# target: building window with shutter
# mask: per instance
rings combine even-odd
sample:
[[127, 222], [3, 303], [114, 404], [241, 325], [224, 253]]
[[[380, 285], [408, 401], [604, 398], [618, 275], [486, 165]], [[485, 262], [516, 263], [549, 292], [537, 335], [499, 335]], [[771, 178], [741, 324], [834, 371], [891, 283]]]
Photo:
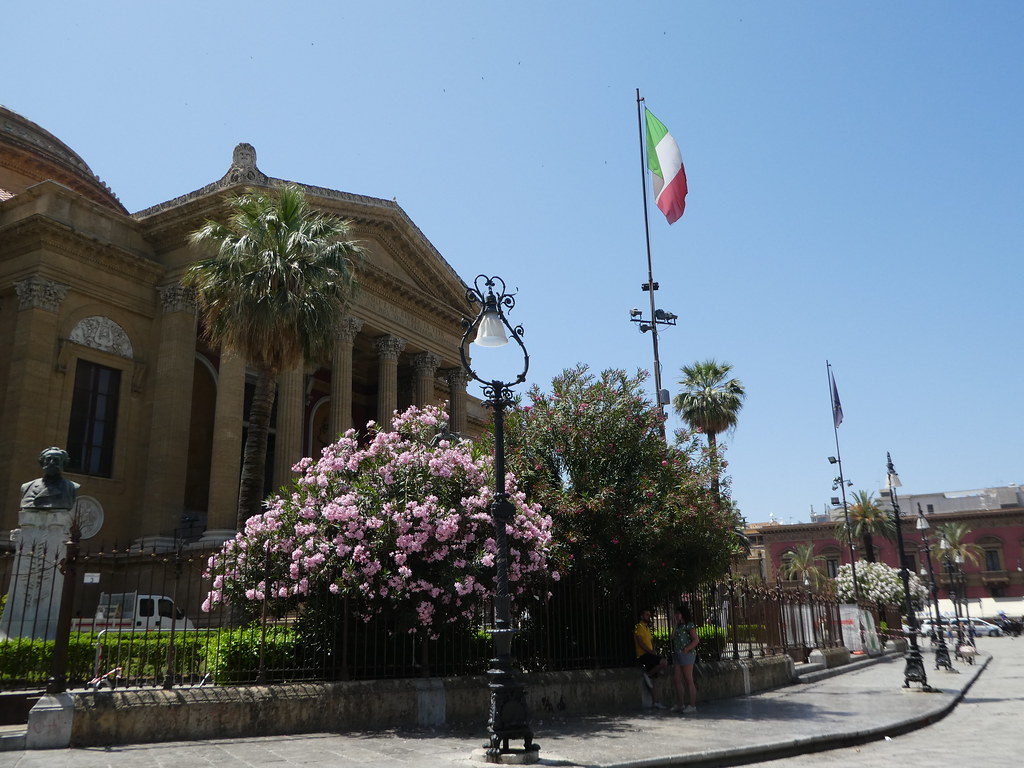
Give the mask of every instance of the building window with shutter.
[[77, 363], [67, 443], [67, 449], [70, 459], [67, 469], [71, 472], [102, 477], [112, 477], [113, 457], [118, 413], [121, 371], [80, 359]]

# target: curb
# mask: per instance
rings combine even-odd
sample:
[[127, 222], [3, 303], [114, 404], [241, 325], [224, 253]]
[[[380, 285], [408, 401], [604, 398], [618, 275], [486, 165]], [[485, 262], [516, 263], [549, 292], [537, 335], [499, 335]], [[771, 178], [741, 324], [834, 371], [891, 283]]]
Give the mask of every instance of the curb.
[[[724, 768], [849, 747], [904, 734], [938, 722], [945, 717], [957, 706], [992, 659], [992, 654], [987, 654], [983, 662], [974, 666], [971, 677], [959, 692], [947, 703], [938, 709], [922, 715], [868, 729], [843, 733], [821, 735], [768, 744], [730, 749], [725, 749], [605, 764], [601, 768], [660, 768], [670, 766], [687, 766], [691, 768]], [[881, 655], [864, 661], [857, 666], [864, 667], [887, 658]], [[849, 664], [833, 669], [852, 671]]]

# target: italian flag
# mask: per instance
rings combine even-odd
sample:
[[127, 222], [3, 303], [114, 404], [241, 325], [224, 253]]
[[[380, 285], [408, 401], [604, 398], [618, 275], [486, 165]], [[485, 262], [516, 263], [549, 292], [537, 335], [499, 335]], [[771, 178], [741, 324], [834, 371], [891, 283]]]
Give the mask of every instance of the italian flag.
[[646, 124], [647, 164], [651, 173], [656, 205], [665, 215], [670, 225], [683, 215], [687, 190], [687, 182], [679, 148], [676, 142], [665, 126], [645, 106]]

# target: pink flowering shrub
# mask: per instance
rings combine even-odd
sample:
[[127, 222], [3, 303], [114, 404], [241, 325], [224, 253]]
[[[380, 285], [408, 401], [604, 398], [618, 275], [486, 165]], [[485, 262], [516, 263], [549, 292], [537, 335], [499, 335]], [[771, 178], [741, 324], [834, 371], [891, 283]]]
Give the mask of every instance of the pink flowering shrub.
[[[492, 459], [468, 440], [434, 440], [439, 428], [447, 423], [447, 415], [439, 407], [412, 408], [395, 417], [392, 432], [382, 431], [371, 422], [369, 443], [360, 444], [353, 429], [324, 450], [318, 462], [304, 457], [293, 469], [301, 473], [289, 494], [269, 498], [265, 514], [248, 519], [244, 529], [209, 561], [214, 586], [203, 606], [206, 611], [221, 602], [294, 606], [310, 596], [348, 596], [366, 621], [387, 607], [414, 615], [411, 632], [421, 627], [434, 635], [441, 625], [467, 617], [494, 591], [495, 542], [489, 505], [493, 498]], [[528, 505], [510, 474], [506, 483], [516, 514], [508, 526], [510, 595], [514, 598], [543, 591], [541, 575], [548, 578], [552, 520], [536, 504]]]

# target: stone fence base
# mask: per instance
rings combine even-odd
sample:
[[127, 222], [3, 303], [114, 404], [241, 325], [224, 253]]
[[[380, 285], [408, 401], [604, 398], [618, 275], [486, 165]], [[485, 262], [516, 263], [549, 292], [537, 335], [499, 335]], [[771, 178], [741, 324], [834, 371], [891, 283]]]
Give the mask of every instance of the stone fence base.
[[[370, 730], [415, 726], [426, 727], [476, 725], [485, 731], [489, 700], [485, 676], [462, 678], [435, 678], [276, 685], [256, 687], [218, 687], [165, 690], [159, 689], [91, 692], [62, 695], [74, 703], [60, 709], [71, 722], [57, 728], [50, 724], [48, 739], [32, 739], [35, 710], [31, 713], [28, 734], [39, 748], [68, 746], [83, 747], [152, 742], [357, 730]], [[646, 694], [638, 668], [529, 674], [525, 679], [532, 718], [634, 712], [644, 706]], [[734, 697], [789, 684], [795, 679], [791, 657], [784, 655], [698, 665], [695, 676], [701, 700]], [[659, 697], [671, 702], [671, 681], [657, 680]], [[55, 710], [51, 701], [46, 712], [51, 721]], [[55, 740], [51, 734], [68, 734]]]

